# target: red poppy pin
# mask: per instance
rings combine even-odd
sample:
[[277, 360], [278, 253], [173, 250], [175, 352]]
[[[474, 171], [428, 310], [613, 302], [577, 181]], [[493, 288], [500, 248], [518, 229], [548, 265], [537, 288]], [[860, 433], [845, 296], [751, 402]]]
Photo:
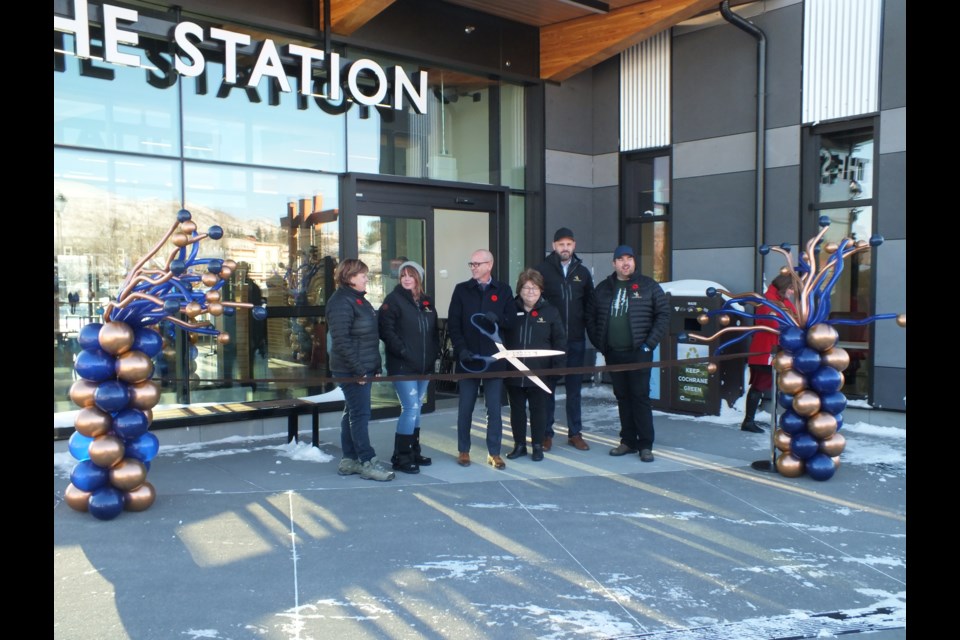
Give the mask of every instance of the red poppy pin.
[[633, 291], [634, 290], [637, 290], [639, 288], [638, 284], [634, 283], [632, 286]]
[[498, 296], [496, 294], [492, 294], [490, 300], [491, 298], [491, 301], [495, 302], [498, 300]]
[[363, 304], [363, 300], [361, 299], [357, 299], [356, 302], [361, 305]]
[[429, 300], [423, 300], [422, 304], [424, 307], [428, 307], [430, 304]]
[[381, 309], [385, 310], [389, 308], [389, 304], [385, 302], [384, 302], [381, 307]]
[[533, 317], [537, 317], [539, 315], [537, 311], [535, 310], [531, 312], [531, 314]]

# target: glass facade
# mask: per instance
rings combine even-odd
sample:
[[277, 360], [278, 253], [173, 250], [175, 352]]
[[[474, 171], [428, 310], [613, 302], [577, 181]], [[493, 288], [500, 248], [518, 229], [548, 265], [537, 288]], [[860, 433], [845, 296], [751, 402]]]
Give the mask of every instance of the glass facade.
[[[54, 412], [76, 409], [68, 398], [81, 327], [99, 320], [132, 266], [169, 232], [180, 209], [189, 210], [201, 234], [214, 224], [224, 228], [223, 239], [202, 241], [201, 256], [234, 260], [237, 264], [223, 291], [224, 299], [267, 306], [268, 319], [255, 321], [248, 312], [207, 318], [215, 328], [232, 335], [227, 345], [212, 338], [170, 330], [171, 340], [158, 359], [155, 378], [163, 382], [162, 404], [239, 401], [301, 396], [328, 390], [317, 380], [326, 375], [327, 347], [323, 308], [333, 289], [333, 269], [344, 256], [370, 257], [378, 305], [390, 284], [393, 254], [400, 250], [426, 264], [426, 232], [421, 220], [355, 217], [358, 238], [342, 238], [344, 195], [340, 193], [341, 178], [346, 172], [510, 187], [511, 276], [523, 246], [524, 88], [450, 69], [430, 68], [375, 52], [335, 46], [345, 70], [355, 60], [372, 60], [383, 69], [402, 68], [412, 79], [419, 70], [428, 73], [425, 115], [407, 99], [398, 110], [388, 104], [364, 105], [347, 91], [332, 101], [327, 68], [318, 62], [310, 70], [312, 87], [302, 93], [299, 61], [282, 58], [290, 92], [266, 72], [255, 86], [245, 86], [257, 67], [263, 39], [268, 38], [281, 51], [290, 44], [321, 49], [323, 44], [257, 31], [250, 43], [237, 45], [235, 61], [208, 39], [198, 45], [204, 60], [203, 70], [189, 77], [176, 72], [177, 47], [167, 40], [141, 32], [136, 46], [119, 43], [118, 52], [139, 59], [139, 66], [107, 63], [102, 28], [91, 23], [91, 58], [79, 58], [74, 34], [55, 32], [54, 79]], [[359, 91], [368, 97], [377, 91], [376, 74], [360, 73], [355, 79]], [[174, 22], [169, 16], [150, 16], [152, 33], [172, 33]], [[190, 373], [188, 382], [174, 380], [177, 371]], [[224, 80], [235, 66], [237, 83]], [[189, 339], [188, 349], [174, 343]]]

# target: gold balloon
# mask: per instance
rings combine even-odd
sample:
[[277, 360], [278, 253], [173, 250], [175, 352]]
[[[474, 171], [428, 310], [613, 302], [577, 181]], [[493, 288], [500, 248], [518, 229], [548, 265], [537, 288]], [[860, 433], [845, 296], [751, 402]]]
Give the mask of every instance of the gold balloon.
[[74, 510], [85, 512], [89, 511], [89, 500], [91, 492], [82, 491], [70, 483], [67, 487], [64, 493], [64, 501]]
[[222, 315], [223, 311], [223, 305], [218, 302], [211, 302], [207, 308], [208, 313], [214, 316], [218, 316]]
[[823, 323], [818, 323], [808, 329], [806, 339], [808, 346], [821, 352], [827, 351], [836, 345], [839, 337], [837, 330], [833, 326]]
[[173, 361], [176, 357], [176, 349], [172, 346], [163, 347], [162, 354], [165, 359], [169, 361]]
[[152, 426], [153, 417], [153, 413], [152, 409], [145, 409], [147, 410], [142, 410], [147, 419], [148, 429], [151, 424]]
[[782, 476], [793, 478], [801, 476], [804, 472], [805, 468], [805, 463], [791, 453], [782, 453], [777, 457], [776, 466], [778, 471]]
[[820, 411], [821, 402], [820, 397], [817, 393], [809, 390], [804, 390], [794, 396], [792, 404], [794, 411], [801, 416], [811, 416]]
[[110, 468], [122, 460], [125, 452], [125, 447], [121, 439], [111, 435], [106, 435], [95, 438], [90, 444], [88, 450], [91, 461], [98, 466], [104, 468]]
[[793, 365], [793, 356], [786, 351], [780, 350], [774, 357], [772, 361], [772, 366], [781, 374], [791, 369]]
[[199, 338], [198, 334], [192, 332], [188, 334], [188, 338], [191, 343], [191, 344], [195, 344], [198, 342], [198, 338]]
[[806, 425], [808, 432], [818, 440], [822, 440], [830, 437], [836, 433], [838, 425], [836, 418], [831, 413], [821, 411], [807, 419]]
[[700, 325], [706, 325], [710, 320], [709, 315], [705, 313], [702, 313], [698, 315], [697, 320]]
[[834, 433], [833, 435], [823, 440], [819, 444], [819, 450], [826, 455], [832, 457], [838, 456], [843, 452], [846, 443], [845, 438], [842, 433]]
[[189, 302], [185, 307], [183, 311], [188, 317], [188, 318], [192, 319], [199, 315], [203, 312], [202, 308], [200, 304], [196, 302]]
[[234, 260], [230, 259], [227, 259], [222, 261], [222, 267], [226, 267], [231, 270], [232, 270], [236, 269], [237, 265], [237, 264]]
[[220, 291], [207, 291], [205, 294], [205, 298], [208, 303], [215, 302], [221, 302], [221, 295]]
[[109, 469], [109, 476], [111, 485], [123, 491], [128, 491], [134, 489], [144, 483], [147, 473], [146, 467], [140, 460], [133, 458], [127, 458]]
[[821, 362], [825, 365], [840, 371], [846, 370], [850, 363], [850, 357], [848, 352], [840, 347], [836, 346], [821, 354]]
[[69, 391], [69, 397], [78, 407], [94, 407], [94, 394], [99, 385], [95, 382], [90, 381], [83, 379], [79, 379], [73, 383]]
[[128, 388], [130, 395], [130, 407], [142, 410], [151, 409], [159, 402], [161, 392], [160, 385], [150, 380], [146, 380], [141, 382], [130, 385]]
[[856, 247], [860, 248], [864, 248], [868, 246], [869, 246], [869, 242], [866, 239], [856, 240]]
[[76, 431], [87, 437], [94, 438], [108, 433], [112, 425], [112, 419], [110, 415], [95, 407], [88, 407], [80, 410], [74, 421], [74, 427]]
[[113, 355], [118, 355], [129, 351], [134, 341], [134, 331], [129, 325], [123, 322], [113, 321], [104, 324], [101, 328], [98, 335], [99, 344], [104, 351]]
[[784, 275], [790, 275], [793, 273], [793, 269], [787, 266], [782, 266], [779, 271], [779, 274]]
[[823, 250], [828, 254], [833, 254], [838, 250], [839, 246], [837, 242], [831, 242], [824, 243]]
[[156, 492], [154, 487], [150, 482], [145, 482], [138, 487], [124, 493], [124, 509], [128, 511], [138, 512], [146, 510], [154, 503], [156, 496]]
[[896, 320], [897, 325], [901, 327], [905, 327], [906, 325], [906, 315], [905, 313], [903, 314], [899, 314], [896, 318], [895, 322]]
[[189, 238], [187, 234], [182, 232], [178, 232], [171, 235], [170, 239], [173, 244], [178, 247], [183, 247], [187, 245], [189, 241]]
[[221, 278], [226, 279], [230, 277], [233, 273], [233, 269], [229, 267], [224, 265], [222, 266], [219, 274]]
[[791, 436], [782, 429], [778, 428], [774, 434], [774, 444], [777, 449], [785, 453], [790, 451], [791, 445]]
[[718, 369], [718, 365], [712, 362], [707, 364], [706, 368], [708, 373], [710, 374], [714, 374], [716, 373]]
[[226, 332], [221, 332], [217, 337], [217, 342], [222, 345], [225, 345], [229, 343], [232, 337]]
[[789, 395], [794, 395], [807, 388], [807, 380], [803, 375], [794, 369], [789, 369], [781, 374], [778, 380], [778, 386], [780, 390]]
[[130, 351], [118, 357], [116, 361], [115, 368], [118, 378], [123, 381], [131, 384], [145, 381], [152, 376], [154, 369], [154, 365], [151, 359], [145, 353], [138, 351]]
[[196, 223], [192, 220], [188, 220], [180, 223], [180, 230], [187, 234], [191, 234], [196, 231], [197, 227]]
[[729, 325], [731, 320], [730, 316], [726, 314], [717, 315], [717, 319], [720, 326], [725, 327]]
[[840, 468], [841, 462], [840, 456], [834, 456], [830, 458], [833, 463], [835, 468], [836, 469]]
[[218, 275], [210, 272], [205, 272], [201, 277], [201, 282], [206, 286], [210, 287], [216, 285], [220, 279]]

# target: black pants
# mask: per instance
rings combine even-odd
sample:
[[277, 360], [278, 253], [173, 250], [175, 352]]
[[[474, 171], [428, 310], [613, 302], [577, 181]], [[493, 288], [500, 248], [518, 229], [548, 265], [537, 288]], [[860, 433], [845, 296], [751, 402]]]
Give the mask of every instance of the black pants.
[[[614, 393], [617, 400], [621, 427], [620, 435], [621, 443], [633, 449], [652, 449], [654, 438], [654, 430], [652, 412], [650, 401], [650, 389], [651, 367], [633, 370], [610, 372]], [[638, 363], [648, 363], [652, 361], [652, 353], [640, 350], [612, 351], [604, 354], [607, 365]]]
[[510, 415], [512, 432], [516, 446], [522, 446], [526, 445], [527, 419], [526, 406], [529, 402], [530, 414], [530, 427], [532, 444], [541, 445], [545, 436], [547, 417], [547, 402], [548, 394], [536, 386], [521, 387], [508, 384], [506, 386], [510, 404]]

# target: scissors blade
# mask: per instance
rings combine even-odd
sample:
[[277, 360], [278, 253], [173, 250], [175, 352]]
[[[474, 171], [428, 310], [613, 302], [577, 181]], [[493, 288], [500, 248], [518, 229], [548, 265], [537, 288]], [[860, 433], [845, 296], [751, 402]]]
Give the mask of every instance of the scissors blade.
[[536, 357], [559, 355], [562, 355], [566, 352], [557, 350], [537, 349], [527, 350], [518, 349], [514, 350], [503, 350], [491, 356], [495, 359], [501, 359], [513, 357], [515, 358]]
[[[520, 371], [529, 372], [530, 370], [525, 364], [512, 355], [503, 356]], [[536, 375], [527, 375], [528, 379], [535, 383], [542, 389], [549, 394], [553, 394], [548, 386]], [[502, 355], [505, 351], [497, 355]]]

